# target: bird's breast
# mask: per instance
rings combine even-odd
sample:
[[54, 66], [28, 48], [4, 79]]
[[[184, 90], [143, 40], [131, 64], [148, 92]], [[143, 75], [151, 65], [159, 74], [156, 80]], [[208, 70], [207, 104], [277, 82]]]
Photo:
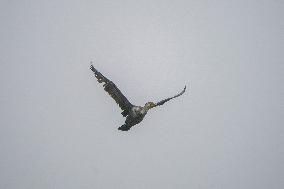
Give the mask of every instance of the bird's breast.
[[145, 108], [138, 106], [136, 106], [131, 109], [131, 113], [133, 117], [137, 117], [144, 116], [147, 112], [143, 109]]

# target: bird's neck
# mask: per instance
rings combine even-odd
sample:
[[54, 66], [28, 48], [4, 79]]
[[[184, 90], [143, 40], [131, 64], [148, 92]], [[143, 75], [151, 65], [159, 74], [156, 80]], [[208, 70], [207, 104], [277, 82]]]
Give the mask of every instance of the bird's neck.
[[144, 106], [140, 109], [140, 113], [143, 114], [147, 114], [147, 113], [149, 109], [147, 106]]
[[145, 111], [147, 113], [150, 108], [151, 110], [151, 107], [146, 105], [143, 107], [143, 111]]

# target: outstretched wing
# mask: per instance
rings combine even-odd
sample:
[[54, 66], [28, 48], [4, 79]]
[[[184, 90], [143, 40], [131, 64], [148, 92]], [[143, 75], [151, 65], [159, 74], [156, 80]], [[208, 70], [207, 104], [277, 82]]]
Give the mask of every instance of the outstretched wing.
[[93, 65], [91, 65], [90, 68], [94, 73], [99, 83], [103, 83], [104, 90], [114, 99], [119, 106], [120, 108], [126, 112], [128, 112], [132, 107], [133, 106], [128, 100], [117, 87], [114, 83], [101, 74], [98, 70], [95, 69]]
[[158, 106], [162, 105], [166, 102], [172, 99], [180, 96], [185, 92], [186, 88], [186, 85], [183, 90], [178, 94], [174, 96], [163, 100], [157, 103], [156, 102], [156, 106]]

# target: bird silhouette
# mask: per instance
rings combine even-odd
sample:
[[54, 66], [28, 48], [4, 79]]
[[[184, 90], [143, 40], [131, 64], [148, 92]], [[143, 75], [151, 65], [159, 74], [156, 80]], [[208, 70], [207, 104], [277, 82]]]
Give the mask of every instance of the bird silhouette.
[[103, 83], [104, 90], [112, 97], [122, 110], [122, 115], [127, 118], [126, 119], [124, 124], [117, 129], [123, 131], [128, 131], [130, 128], [139, 123], [143, 120], [148, 111], [152, 108], [163, 105], [166, 102], [172, 99], [180, 96], [185, 92], [186, 88], [186, 85], [184, 88], [181, 92], [176, 95], [169, 98], [167, 98], [156, 103], [152, 102], [148, 102], [143, 106], [137, 106], [130, 103], [128, 99], [127, 99], [113, 82], [101, 74], [98, 70], [94, 68], [94, 67], [91, 61], [91, 65], [90, 68], [94, 74], [97, 79], [98, 83]]

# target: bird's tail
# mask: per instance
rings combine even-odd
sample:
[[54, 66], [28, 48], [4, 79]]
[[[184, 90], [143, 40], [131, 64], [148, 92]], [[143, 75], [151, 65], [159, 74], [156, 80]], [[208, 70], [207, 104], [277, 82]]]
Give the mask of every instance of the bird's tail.
[[118, 130], [125, 131], [127, 131], [132, 127], [126, 124], [123, 125], [118, 128]]

